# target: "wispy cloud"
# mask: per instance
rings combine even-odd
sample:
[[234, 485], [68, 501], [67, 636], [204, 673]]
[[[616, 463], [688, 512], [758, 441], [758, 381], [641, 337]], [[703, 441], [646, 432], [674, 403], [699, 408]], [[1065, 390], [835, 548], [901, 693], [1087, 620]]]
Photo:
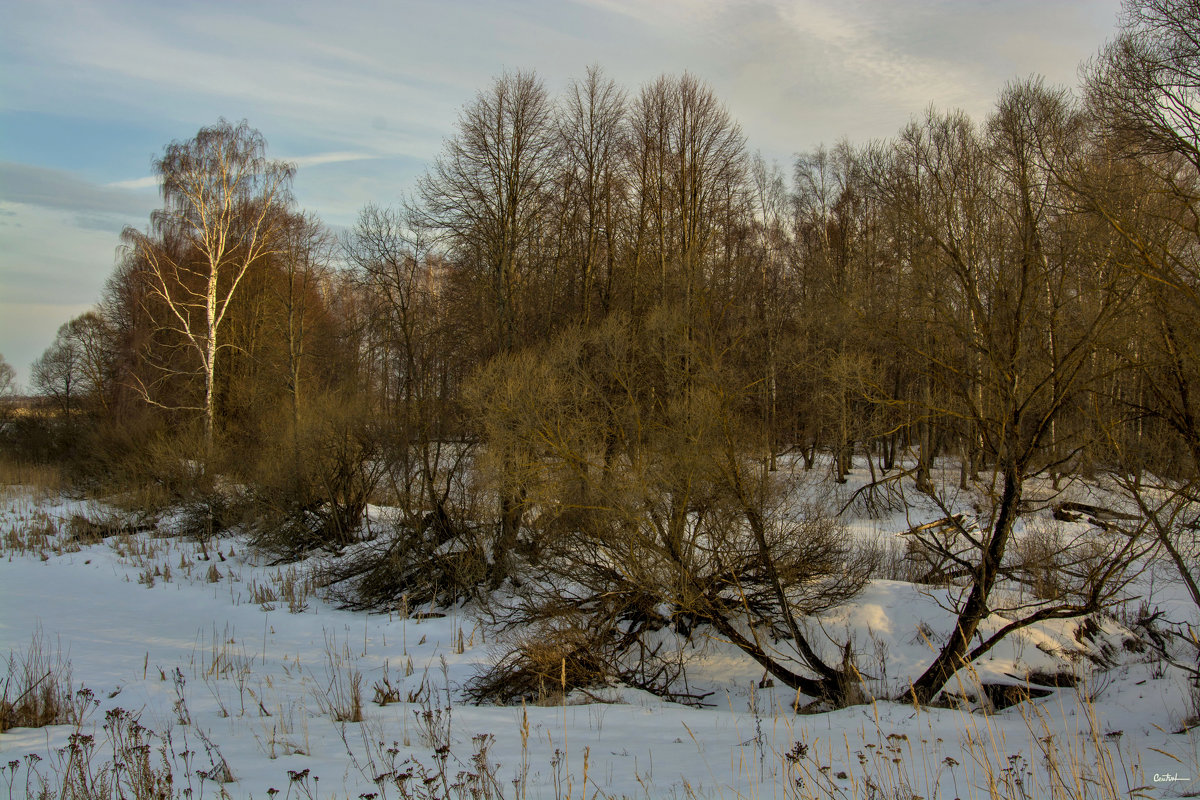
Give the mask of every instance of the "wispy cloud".
[[0, 201], [30, 205], [65, 211], [144, 216], [153, 205], [154, 197], [151, 193], [128, 190], [144, 188], [140, 186], [113, 187], [95, 184], [65, 170], [0, 161]]
[[139, 178], [114, 182], [105, 185], [110, 188], [134, 190], [139, 190], [157, 188], [160, 184], [159, 178], [155, 176], [147, 176]]
[[[72, 8], [70, 29], [62, 29], [62, 13], [35, 5], [24, 8], [24, 35], [43, 49], [37, 59], [46, 62], [47, 77], [84, 106], [107, 105], [142, 115], [160, 115], [207, 125], [221, 115], [231, 119], [246, 117], [278, 146], [279, 130], [291, 138], [333, 141], [355, 150], [409, 156], [433, 154], [457, 107], [476, 89], [479, 64], [465, 65], [463, 57], [447, 58], [438, 38], [426, 33], [441, 22], [421, 19], [430, 14], [447, 17], [436, 5], [354, 4], [331, 16], [323, 4], [308, 8], [298, 2], [287, 16], [270, 13], [257, 4], [156, 5], [127, 3], [129, 13], [121, 13], [109, 5], [78, 4]], [[7, 103], [42, 104], [36, 87], [9, 82]], [[463, 15], [464, 28], [478, 15]], [[374, 118], [386, 119], [389, 125], [372, 125]]]
[[321, 153], [284, 159], [294, 164], [297, 168], [301, 168], [366, 160], [371, 160], [380, 158], [379, 154], [343, 151]]

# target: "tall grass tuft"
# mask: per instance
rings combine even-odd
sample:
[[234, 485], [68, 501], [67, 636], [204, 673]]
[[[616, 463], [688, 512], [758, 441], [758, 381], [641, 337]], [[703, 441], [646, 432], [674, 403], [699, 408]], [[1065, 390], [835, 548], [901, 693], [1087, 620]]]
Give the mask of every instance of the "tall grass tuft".
[[22, 653], [10, 651], [2, 690], [0, 694], [0, 732], [19, 727], [33, 728], [59, 724], [76, 724], [92, 703], [91, 693], [84, 689], [75, 692], [72, 685], [70, 664], [60, 651], [50, 652], [40, 628], [33, 633], [28, 650]]

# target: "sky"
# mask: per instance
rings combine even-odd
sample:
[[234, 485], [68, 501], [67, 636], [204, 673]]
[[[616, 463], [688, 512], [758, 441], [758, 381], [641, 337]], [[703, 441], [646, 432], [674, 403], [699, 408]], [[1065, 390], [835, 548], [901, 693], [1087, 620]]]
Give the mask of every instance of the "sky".
[[150, 164], [170, 141], [188, 139], [220, 118], [247, 121], [267, 139], [270, 156], [296, 163], [295, 192], [299, 205], [334, 226], [350, 226], [363, 205], [397, 205], [452, 135], [461, 109], [503, 71], [535, 70], [552, 93], [560, 93], [594, 64], [632, 92], [664, 73], [690, 72], [710, 85], [745, 131], [750, 148], [787, 169], [796, 154], [844, 139], [857, 143], [890, 137], [927, 108], [962, 109], [982, 121], [1007, 81], [1041, 74], [1050, 84], [1078, 85], [1078, 66], [1116, 32], [1120, 0], [365, 0], [361, 2], [229, 0], [6, 0], [0, 43], [0, 352], [27, 385], [30, 364], [52, 341], [59, 326], [96, 304], [112, 271], [123, 227], [145, 228], [159, 199]]

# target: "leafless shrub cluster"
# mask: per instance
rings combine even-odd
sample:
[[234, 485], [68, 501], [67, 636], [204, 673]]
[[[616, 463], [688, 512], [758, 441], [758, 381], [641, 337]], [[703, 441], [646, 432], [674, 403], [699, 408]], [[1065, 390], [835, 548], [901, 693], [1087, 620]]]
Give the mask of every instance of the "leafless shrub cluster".
[[362, 539], [365, 514], [385, 472], [388, 458], [377, 430], [364, 410], [341, 398], [330, 398], [300, 421], [300, 427], [264, 451], [253, 474], [255, 480], [248, 499], [251, 537], [257, 547], [291, 559], [315, 550], [335, 552]]
[[[872, 566], [862, 553], [851, 548], [839, 525], [822, 509], [784, 503], [785, 479], [745, 455], [746, 443], [762, 440], [735, 412], [741, 397], [727, 394], [727, 366], [698, 348], [686, 363], [663, 358], [651, 343], [688, 335], [686, 322], [664, 311], [643, 334], [616, 321], [591, 334], [564, 336], [544, 358], [526, 354], [498, 362], [476, 384], [472, 398], [484, 411], [491, 442], [484, 464], [487, 476], [523, 500], [512, 511], [522, 523], [508, 556], [515, 575], [512, 600], [498, 599], [492, 608], [501, 624], [516, 629], [529, 625], [545, 634], [546, 648], [522, 641], [500, 659], [493, 680], [508, 674], [520, 687], [512, 696], [536, 696], [555, 660], [567, 671], [571, 686], [621, 681], [680, 697], [678, 655], [660, 639], [663, 631], [688, 639], [697, 628], [710, 629], [739, 646], [785, 683], [843, 703], [850, 665], [830, 666], [808, 643], [796, 619], [852, 597], [867, 579]], [[486, 681], [480, 684], [483, 695], [498, 694]], [[714, 335], [696, 326], [694, 336]], [[806, 678], [809, 668], [821, 677]]]
[[477, 523], [443, 517], [430, 513], [416, 521], [414, 528], [402, 521], [383, 525], [373, 540], [328, 563], [322, 570], [321, 579], [341, 603], [352, 608], [416, 608], [426, 605], [447, 606], [478, 597], [487, 577], [488, 569], [484, 535]]

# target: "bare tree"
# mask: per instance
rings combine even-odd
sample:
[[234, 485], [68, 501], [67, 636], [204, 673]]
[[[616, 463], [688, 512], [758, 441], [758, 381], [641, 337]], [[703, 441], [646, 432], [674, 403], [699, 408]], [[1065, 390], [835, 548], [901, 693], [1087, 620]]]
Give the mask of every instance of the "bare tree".
[[[973, 520], [959, 515], [938, 491], [929, 492], [941, 504], [963, 547], [943, 547], [926, 537], [921, 541], [949, 558], [966, 578], [954, 596], [955, 626], [927, 669], [911, 684], [911, 696], [922, 703], [931, 700], [953, 674], [1013, 632], [1041, 620], [1082, 616], [1102, 609], [1129, 578], [1128, 566], [1144, 552], [1139, 540], [1101, 535], [1065, 542], [1054, 556], [1073, 577], [1069, 591], [1054, 597], [1001, 597], [1000, 584], [1018, 585], [1023, 579], [1011, 551], [1029, 479], [1058, 470], [1065, 455], [1087, 446], [1086, 431], [1077, 428], [1069, 446], [1065, 422], [1101, 387], [1093, 354], [1122, 315], [1136, 286], [1136, 276], [1108, 268], [1101, 251], [1079, 245], [1078, 219], [1064, 199], [1068, 187], [1055, 176], [1077, 161], [1085, 142], [1080, 118], [1065, 95], [1032, 82], [1008, 87], [986, 129], [978, 130], [963, 115], [929, 115], [923, 124], [911, 126], [897, 144], [892, 161], [877, 174], [878, 185], [929, 246], [911, 266], [911, 278], [930, 292], [919, 325], [902, 327], [895, 335], [902, 346], [921, 357], [927, 371], [927, 392], [907, 400], [947, 427], [976, 437], [987, 467], [974, 482], [982, 499]], [[1002, 609], [1008, 623], [973, 645], [984, 618]]]
[[487, 577], [481, 545], [485, 537], [476, 536], [479, 509], [473, 507], [474, 493], [465, 490], [475, 450], [471, 434], [465, 435], [457, 406], [463, 370], [475, 355], [475, 336], [462, 335], [474, 319], [475, 308], [457, 309], [449, 298], [448, 263], [429, 247], [429, 238], [408, 212], [369, 206], [361, 211], [356, 226], [343, 238], [342, 249], [351, 268], [351, 286], [359, 304], [356, 312], [362, 379], [370, 404], [369, 412], [385, 446], [380, 455], [387, 471], [382, 484], [391, 492], [395, 513], [384, 533], [329, 575], [343, 601], [355, 607], [372, 607], [406, 598], [410, 603], [453, 602], [478, 591]]
[[455, 363], [466, 355], [461, 342], [457, 344], [443, 293], [444, 262], [429, 252], [427, 238], [396, 210], [367, 207], [360, 214], [358, 223], [344, 241], [344, 251], [354, 270], [354, 278], [367, 301], [365, 327], [374, 373], [370, 380], [394, 449], [393, 486], [411, 526], [421, 525], [421, 508], [431, 513], [443, 536], [448, 533], [452, 488], [467, 460], [470, 449], [455, 426], [453, 398], [459, 387]]
[[[224, 329], [230, 307], [247, 273], [279, 247], [275, 235], [284, 220], [293, 168], [290, 164], [266, 160], [264, 137], [243, 122], [235, 126], [221, 119], [217, 125], [201, 129], [193, 140], [172, 142], [153, 166], [161, 181], [164, 207], [152, 215], [150, 234], [127, 227], [122, 238], [139, 259], [146, 288], [147, 311], [156, 327], [179, 335], [195, 366], [184, 367], [175, 362], [160, 362], [161, 380], [183, 373], [200, 374], [204, 393], [199, 403], [182, 406], [202, 413], [205, 446], [211, 451], [216, 417], [215, 382], [219, 358], [225, 346]], [[141, 382], [137, 389], [146, 401], [156, 404], [155, 383]]]
[[[1106, 155], [1099, 169], [1083, 175], [1072, 185], [1080, 199], [1098, 213], [1127, 247], [1118, 265], [1147, 279], [1139, 299], [1136, 341], [1118, 351], [1134, 377], [1131, 387], [1117, 385], [1112, 395], [1132, 420], [1132, 436], [1114, 432], [1113, 476], [1143, 520], [1139, 530], [1150, 534], [1176, 568], [1194, 603], [1200, 607], [1200, 543], [1196, 536], [1197, 475], [1200, 470], [1200, 344], [1195, 333], [1200, 327], [1200, 6], [1193, 0], [1126, 0], [1120, 34], [1088, 64], [1085, 74], [1087, 97], [1099, 133], [1097, 149]], [[1200, 659], [1194, 630], [1181, 637]]]
[[1197, 111], [1200, 92], [1200, 8], [1194, 0], [1126, 0], [1120, 34], [1087, 65], [1085, 76], [1090, 99], [1098, 118], [1115, 134], [1128, 153], [1183, 156], [1195, 171], [1200, 171], [1200, 115]]
[[66, 416], [82, 408], [83, 404], [92, 404], [100, 410], [107, 410], [111, 384], [112, 365], [109, 351], [112, 333], [107, 323], [99, 313], [89, 311], [61, 326], [53, 343], [32, 365], [32, 383], [39, 393], [53, 400]]
[[821, 314], [821, 323], [810, 332], [804, 368], [819, 376], [819, 383], [811, 390], [821, 398], [812, 413], [816, 436], [832, 450], [834, 477], [842, 483], [852, 468], [855, 440], [866, 439], [860, 385], [864, 362], [852, 341], [866, 319], [864, 297], [871, 288], [868, 278], [864, 229], [871, 219], [861, 206], [860, 171], [854, 151], [844, 142], [831, 150], [824, 147], [798, 157], [794, 166], [795, 191], [793, 199], [799, 266], [805, 284], [805, 310], [810, 314]]
[[[617, 228], [623, 192], [622, 158], [625, 145], [625, 93], [596, 66], [591, 66], [582, 81], [572, 84], [564, 101], [558, 122], [558, 134], [562, 143], [562, 181], [566, 214], [563, 236], [569, 244], [568, 253], [577, 263], [579, 316], [585, 325], [593, 319], [593, 305], [598, 299], [601, 314], [607, 313], [611, 303], [618, 234]], [[574, 271], [569, 279], [574, 286]]]
[[773, 472], [781, 442], [780, 417], [781, 373], [787, 360], [784, 355], [786, 332], [797, 293], [795, 283], [788, 280], [787, 265], [792, 243], [788, 197], [782, 172], [777, 165], [769, 165], [757, 154], [751, 163], [751, 220], [749, 228], [753, 243], [750, 249], [753, 262], [749, 283], [753, 321], [751, 328], [761, 344], [759, 394], [763, 420], [767, 434], [768, 467]]
[[[551, 103], [542, 82], [532, 73], [519, 72], [502, 74], [488, 90], [481, 91], [460, 115], [457, 134], [446, 142], [445, 151], [419, 185], [423, 216], [421, 223], [440, 234], [450, 261], [486, 280], [485, 310], [494, 320], [493, 352], [511, 352], [517, 347], [521, 308], [520, 287], [533, 268], [543, 231], [544, 216], [558, 142]], [[493, 548], [493, 583], [499, 585], [509, 574], [509, 557], [520, 531], [523, 505], [520, 481], [507, 481], [500, 486], [497, 533]]]
[[54, 401], [60, 411], [65, 415], [70, 415], [80, 390], [81, 370], [80, 364], [82, 356], [76, 343], [66, 334], [68, 326], [64, 325], [60, 329], [54, 342], [33, 363], [31, 373], [32, 383], [38, 393]]
[[517, 343], [519, 303], [517, 288], [529, 268], [528, 257], [538, 235], [557, 144], [551, 103], [542, 82], [532, 72], [505, 73], [464, 108], [458, 123], [458, 132], [445, 143], [444, 153], [418, 184], [425, 225], [439, 233], [451, 259], [466, 268], [477, 271], [489, 281], [488, 294], [495, 327], [495, 350], [509, 352]]
[[7, 398], [15, 392], [16, 381], [15, 378], [15, 371], [11, 365], [5, 360], [2, 354], [0, 354], [0, 397]]
[[[1143, 309], [1152, 331], [1142, 352], [1130, 353], [1130, 359], [1146, 378], [1134, 404], [1163, 421], [1190, 455], [1192, 470], [1200, 468], [1200, 386], [1196, 367], [1200, 354], [1192, 332], [1200, 322], [1200, 21], [1196, 3], [1189, 0], [1129, 0], [1120, 35], [1089, 64], [1086, 74], [1087, 97], [1100, 137], [1096, 148], [1106, 156], [1099, 168], [1079, 176], [1071, 185], [1079, 197], [1103, 218], [1128, 248], [1119, 262], [1122, 268], [1147, 278]], [[1138, 202], [1127, 201], [1130, 194], [1138, 195]]]
[[[664, 76], [645, 86], [632, 103], [629, 114], [629, 167], [638, 229], [635, 233], [635, 293], [643, 280], [652, 288], [640, 301], [649, 309], [666, 297], [679, 298], [688, 314], [699, 313], [708, 270], [720, 233], [745, 206], [745, 181], [748, 163], [743, 132], [709, 87], [688, 73], [680, 77]], [[652, 275], [641, 275], [643, 262], [653, 267]], [[640, 306], [635, 298], [634, 313]]]
[[10, 413], [9, 405], [16, 391], [16, 380], [15, 371], [0, 353], [0, 422], [5, 421]]
[[310, 215], [293, 215], [281, 226], [279, 251], [283, 279], [274, 291], [282, 310], [280, 322], [286, 345], [285, 383], [290, 402], [293, 428], [298, 427], [305, 395], [305, 387], [311, 354], [315, 317], [320, 309], [318, 303], [313, 302], [327, 287], [335, 240], [319, 220]]

